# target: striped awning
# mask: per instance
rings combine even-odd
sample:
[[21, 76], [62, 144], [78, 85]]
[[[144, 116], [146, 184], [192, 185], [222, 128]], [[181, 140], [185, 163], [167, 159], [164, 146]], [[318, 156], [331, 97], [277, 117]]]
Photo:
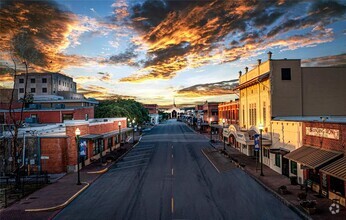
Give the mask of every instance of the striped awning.
[[315, 169], [332, 160], [342, 156], [344, 154], [341, 152], [333, 151], [319, 148], [311, 146], [303, 146], [285, 155], [284, 157], [291, 160], [313, 169]]
[[346, 181], [346, 156], [343, 157], [322, 168], [320, 171], [325, 173], [327, 174], [343, 180]]

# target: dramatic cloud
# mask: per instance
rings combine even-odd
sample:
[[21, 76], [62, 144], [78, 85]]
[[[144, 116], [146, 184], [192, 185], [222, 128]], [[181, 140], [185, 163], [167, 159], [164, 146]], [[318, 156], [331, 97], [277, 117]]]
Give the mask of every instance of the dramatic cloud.
[[16, 0], [14, 1], [2, 1], [0, 11], [0, 46], [2, 54], [1, 60], [9, 60], [10, 54], [15, 55], [20, 60], [24, 59], [36, 70], [43, 70], [58, 71], [67, 66], [79, 66], [91, 61], [93, 59], [77, 55], [65, 55], [63, 51], [69, 47], [73, 47], [80, 44], [78, 40], [81, 35], [86, 32], [104, 34], [115, 26], [100, 22], [95, 19], [86, 17], [80, 17], [64, 9], [59, 5], [51, 1], [30, 1]]
[[309, 67], [310, 66], [327, 66], [342, 67], [346, 67], [346, 55], [344, 52], [343, 54], [328, 56], [319, 57], [308, 59], [302, 60], [302, 65], [305, 66]]
[[135, 99], [133, 98], [135, 97], [116, 94], [110, 92], [109, 89], [101, 86], [95, 85], [89, 85], [85, 86], [78, 84], [77, 86], [78, 92], [82, 94], [86, 97], [89, 98], [93, 98], [101, 100], [110, 99], [124, 98], [125, 99]]
[[[147, 57], [139, 71], [120, 80], [126, 82], [138, 82], [155, 79], [171, 79], [181, 70], [189, 67], [193, 68], [208, 64], [221, 64], [227, 62], [232, 62], [242, 58], [254, 56], [264, 52], [269, 47], [275, 47], [284, 50], [293, 50], [300, 47], [313, 46], [333, 40], [333, 31], [325, 26], [344, 18], [346, 6], [339, 2], [329, 1], [303, 2], [295, 1], [231, 1], [215, 0], [213, 1], [190, 1], [186, 2], [176, 1], [146, 1], [142, 4], [134, 5], [131, 9], [132, 24], [141, 36], [139, 41], [147, 46]], [[298, 8], [305, 10], [303, 15], [291, 12]], [[133, 58], [132, 53], [126, 54], [125, 58]], [[296, 30], [303, 30], [305, 32], [297, 34]], [[121, 60], [123, 56], [115, 58]]]
[[233, 80], [211, 83], [203, 84], [199, 84], [179, 90], [177, 91], [177, 95], [181, 97], [196, 97], [215, 96], [231, 94], [235, 93], [231, 90], [234, 88], [238, 85], [238, 79]]

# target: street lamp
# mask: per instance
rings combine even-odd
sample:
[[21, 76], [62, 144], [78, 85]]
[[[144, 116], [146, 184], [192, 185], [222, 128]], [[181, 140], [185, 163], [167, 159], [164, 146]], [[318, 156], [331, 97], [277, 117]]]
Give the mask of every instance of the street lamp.
[[119, 130], [119, 143], [121, 147], [121, 123], [119, 120], [118, 124]]
[[79, 137], [81, 133], [80, 129], [78, 127], [75, 131], [76, 139], [77, 156], [77, 170], [78, 176], [77, 185], [81, 185], [80, 178], [80, 169], [79, 165], [80, 161], [80, 157], [79, 142]]
[[134, 141], [135, 135], [134, 136], [135, 129], [134, 131], [135, 127], [135, 119], [132, 120], [133, 128], [133, 143], [135, 143], [135, 139]]
[[224, 129], [225, 119], [222, 119], [222, 126], [223, 124], [222, 129], [222, 136], [224, 144], [224, 150], [223, 148], [224, 152], [226, 150], [225, 143], [224, 133]]
[[212, 142], [212, 132], [211, 121], [211, 117], [209, 118], [210, 126], [210, 142]]
[[259, 175], [264, 176], [263, 171], [263, 151], [262, 140], [262, 136], [263, 126], [261, 123], [259, 126], [260, 134], [260, 138], [259, 142], [260, 146], [260, 152], [261, 156], [260, 154], [261, 158], [260, 156], [261, 162], [261, 174]]

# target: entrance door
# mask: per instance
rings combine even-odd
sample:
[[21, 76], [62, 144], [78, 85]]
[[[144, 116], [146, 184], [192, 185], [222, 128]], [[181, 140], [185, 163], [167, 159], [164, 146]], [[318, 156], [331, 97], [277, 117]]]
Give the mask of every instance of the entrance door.
[[172, 118], [177, 118], [177, 113], [174, 109], [172, 112]]
[[286, 158], [282, 157], [282, 175], [284, 175], [288, 177], [289, 177], [289, 160]]

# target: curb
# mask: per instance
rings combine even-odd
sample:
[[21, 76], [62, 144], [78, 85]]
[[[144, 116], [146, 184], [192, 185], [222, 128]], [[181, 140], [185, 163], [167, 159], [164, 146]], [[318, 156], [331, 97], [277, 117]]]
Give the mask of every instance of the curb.
[[243, 168], [241, 168], [245, 173], [253, 179], [259, 184], [267, 191], [274, 195], [277, 198], [285, 205], [297, 214], [304, 219], [311, 220], [313, 219], [308, 215], [302, 211], [300, 210], [293, 204], [284, 198], [272, 189], [266, 185], [260, 180], [255, 176]]
[[71, 202], [80, 194], [86, 189], [90, 186], [90, 184], [86, 182], [84, 182], [82, 183], [87, 184], [70, 198], [68, 200], [61, 204], [56, 206], [46, 208], [30, 209], [25, 209], [25, 212], [37, 212], [48, 211], [52, 211], [66, 207], [70, 202]]
[[[281, 202], [293, 211], [299, 216], [307, 220], [312, 220], [312, 217], [300, 210], [293, 204], [280, 195], [275, 191], [266, 185], [260, 180], [255, 176], [244, 168], [245, 167], [238, 166], [240, 169], [244, 171], [244, 173], [251, 177], [253, 179], [267, 191], [271, 193], [274, 197], [278, 198]], [[233, 159], [232, 162], [233, 163], [234, 163]]]

